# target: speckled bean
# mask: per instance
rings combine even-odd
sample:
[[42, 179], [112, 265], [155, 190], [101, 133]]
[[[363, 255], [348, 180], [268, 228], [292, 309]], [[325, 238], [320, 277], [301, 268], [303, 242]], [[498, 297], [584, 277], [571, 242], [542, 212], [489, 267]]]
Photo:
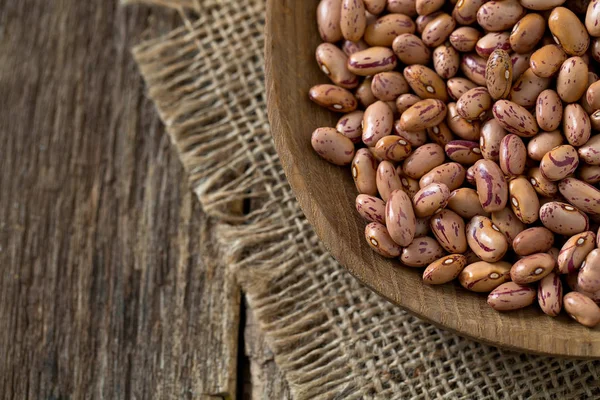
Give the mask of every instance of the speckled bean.
[[485, 293], [490, 292], [500, 285], [506, 282], [510, 279], [510, 272], [511, 264], [507, 262], [492, 262], [481, 261], [469, 264], [460, 272], [459, 281], [464, 288], [474, 292]]
[[401, 13], [406, 15], [410, 17], [413, 17], [417, 15], [416, 10], [416, 0], [387, 0], [387, 10], [392, 13]]
[[[586, 88], [587, 88], [585, 94], [580, 98], [579, 103], [588, 114], [591, 114], [599, 108], [595, 108], [600, 105], [600, 96], [594, 94], [590, 99], [596, 104], [590, 104], [587, 95], [589, 87], [596, 83], [599, 79], [598, 75], [592, 71], [588, 71], [588, 76]], [[598, 90], [600, 90], [600, 86], [598, 86]]]
[[594, 111], [600, 109], [600, 81], [596, 81], [590, 85], [587, 89], [586, 94], [586, 100], [590, 107]]
[[409, 177], [416, 179], [418, 179], [434, 168], [442, 164], [445, 158], [445, 154], [442, 147], [434, 143], [430, 143], [419, 147], [413, 151], [413, 152], [403, 163], [403, 172]]
[[513, 102], [526, 108], [534, 106], [539, 95], [550, 86], [551, 79], [539, 77], [533, 73], [530, 67], [515, 81], [510, 91], [508, 99]]
[[[449, 37], [449, 41], [456, 50], [460, 52], [470, 52], [474, 50], [477, 42], [482, 34], [478, 30], [472, 27], [462, 26], [453, 31]], [[463, 4], [464, 4], [472, 0], [463, 0]], [[476, 19], [476, 9], [473, 17]], [[453, 14], [454, 16], [456, 12], [456, 7]], [[456, 17], [457, 22], [461, 23]]]
[[600, 190], [589, 184], [580, 180], [570, 177], [560, 180], [558, 187], [559, 191], [567, 201], [582, 211], [592, 215], [600, 215]]
[[469, 188], [458, 188], [451, 192], [447, 204], [447, 208], [455, 212], [463, 218], [470, 219], [475, 216], [478, 215], [489, 217], [490, 214], [482, 209], [477, 192], [473, 189]]
[[527, 256], [536, 253], [544, 253], [550, 250], [554, 243], [554, 235], [551, 231], [544, 227], [534, 227], [523, 230], [515, 237], [512, 243], [512, 247], [515, 253], [520, 256]]
[[401, 252], [401, 246], [397, 245], [392, 239], [385, 225], [378, 222], [370, 222], [365, 229], [365, 237], [367, 242], [372, 249], [379, 254], [387, 258], [394, 258], [399, 256]]
[[588, 79], [588, 67], [581, 57], [571, 57], [562, 64], [557, 77], [556, 88], [558, 94], [562, 101], [569, 103], [578, 101], [586, 92]]
[[479, 160], [475, 165], [474, 177], [480, 202], [484, 210], [488, 212], [498, 211], [506, 207], [508, 195], [508, 187], [501, 169], [496, 163], [490, 160]]
[[414, 93], [422, 99], [437, 99], [446, 102], [448, 98], [444, 81], [431, 69], [422, 65], [411, 65], [404, 69], [403, 74]]
[[600, 249], [593, 249], [586, 257], [582, 264], [578, 274], [577, 284], [580, 289], [586, 292], [594, 293], [600, 291]]
[[540, 219], [544, 226], [555, 233], [563, 235], [573, 235], [588, 230], [589, 226], [588, 216], [570, 204], [553, 201], [545, 204], [540, 209]]
[[496, 227], [500, 230], [507, 240], [510, 246], [514, 240], [517, 235], [522, 232], [526, 228], [525, 224], [518, 219], [513, 212], [509, 206], [503, 209], [492, 213], [491, 216], [492, 221]]
[[511, 32], [509, 40], [512, 50], [518, 53], [527, 53], [533, 51], [538, 42], [541, 40], [544, 34], [546, 26], [546, 21], [541, 15], [534, 13], [527, 14], [516, 23]]
[[371, 88], [372, 82], [372, 77], [367, 77], [360, 83], [358, 87], [355, 91], [355, 96], [361, 105], [366, 108], [377, 101], [377, 99], [374, 95]]
[[365, 145], [373, 147], [377, 144], [378, 140], [385, 136], [391, 135], [394, 122], [393, 113], [389, 106], [385, 102], [377, 101], [366, 108], [363, 118], [363, 129], [362, 140]]
[[357, 150], [352, 162], [351, 170], [355, 185], [359, 193], [373, 196], [377, 195], [376, 179], [378, 163], [369, 150], [364, 148], [362, 148]]
[[570, 292], [564, 296], [563, 302], [565, 311], [576, 321], [585, 326], [592, 328], [600, 323], [600, 309], [593, 300], [581, 293], [577, 292]]
[[549, 78], [558, 73], [562, 65], [567, 59], [566, 53], [558, 45], [550, 44], [540, 48], [533, 53], [529, 61], [529, 66], [534, 74], [540, 77]]
[[481, 87], [481, 86], [472, 89], [462, 95], [456, 103], [456, 108], [458, 115], [468, 120], [480, 119], [492, 106], [492, 99], [486, 87]]
[[369, 47], [366, 43], [362, 40], [355, 42], [347, 40], [344, 40], [341, 47], [342, 51], [348, 56], [360, 51], [365, 50]]
[[425, 44], [430, 47], [437, 47], [446, 41], [456, 26], [455, 20], [449, 15], [445, 13], [441, 13], [425, 26], [422, 33], [422, 39]]
[[448, 79], [453, 77], [457, 74], [460, 64], [460, 55], [458, 51], [447, 42], [437, 47], [433, 52], [433, 61], [434, 69], [438, 75], [444, 79]]
[[592, 114], [590, 116], [590, 120], [593, 130], [600, 130], [600, 110], [596, 111]]
[[563, 4], [566, 0], [521, 0], [521, 4], [526, 8], [532, 10], [542, 11], [546, 10], [550, 10]]
[[423, 130], [438, 125], [446, 118], [447, 108], [445, 104], [441, 100], [435, 99], [426, 99], [416, 103], [403, 113], [400, 119], [400, 128], [409, 131], [414, 131]]
[[422, 218], [417, 218], [416, 221], [415, 238], [426, 236], [430, 231], [430, 225], [429, 223], [430, 219], [429, 217], [426, 217]]
[[444, 209], [432, 216], [430, 220], [430, 227], [440, 245], [449, 253], [464, 253], [467, 249], [467, 241], [465, 233], [465, 225], [464, 221], [459, 215], [452, 211], [447, 209]]
[[510, 204], [515, 215], [525, 224], [532, 224], [538, 219], [540, 204], [536, 193], [533, 187], [527, 178], [523, 176], [510, 180], [509, 184]]
[[337, 85], [344, 88], [349, 89], [357, 87], [359, 83], [358, 77], [347, 69], [347, 58], [346, 54], [336, 46], [330, 43], [321, 43], [316, 50], [316, 59], [319, 66], [323, 73], [328, 76], [331, 81]]
[[371, 76], [381, 72], [391, 71], [394, 70], [397, 64], [397, 60], [395, 55], [391, 49], [384, 47], [372, 47], [365, 50], [357, 52], [349, 56], [348, 61], [348, 69], [354, 74], [362, 76]]
[[378, 15], [382, 13], [385, 9], [387, 4], [387, 0], [363, 0], [364, 2], [365, 7], [368, 12], [374, 15]]
[[418, 218], [428, 217], [441, 210], [446, 206], [450, 195], [450, 191], [446, 185], [442, 183], [433, 183], [418, 191], [413, 198], [413, 206], [415, 214]]
[[397, 36], [394, 40], [392, 46], [394, 53], [402, 63], [406, 65], [421, 64], [428, 64], [431, 59], [431, 51], [418, 36], [410, 33], [405, 33]]
[[546, 253], [537, 253], [522, 258], [515, 263], [511, 268], [510, 274], [512, 281], [518, 284], [529, 284], [540, 280], [554, 270], [557, 261], [550, 255]]
[[385, 202], [389, 201], [389, 198], [392, 192], [399, 189], [402, 190], [403, 188], [401, 181], [401, 177], [397, 174], [396, 170], [391, 162], [387, 161], [382, 161], [379, 165], [377, 169], [376, 180], [376, 186], [380, 196]]
[[415, 179], [405, 175], [402, 170], [402, 166], [400, 164], [397, 168], [397, 172], [401, 182], [402, 188], [412, 199], [420, 189], [421, 189], [419, 185], [419, 181]]
[[382, 200], [374, 196], [363, 194], [359, 194], [356, 198], [355, 202], [355, 206], [359, 214], [366, 220], [370, 222], [377, 222], [385, 225], [385, 202]]
[[488, 305], [497, 311], [510, 311], [524, 308], [532, 304], [536, 298], [536, 289], [532, 287], [512, 282], [506, 282], [496, 288], [488, 295], [487, 302]]
[[541, 160], [545, 154], [555, 147], [563, 144], [563, 137], [560, 131], [556, 130], [551, 132], [541, 132], [534, 136], [529, 142], [527, 146], [527, 155], [533, 160], [537, 161], [541, 161]]
[[557, 181], [562, 179], [573, 173], [576, 169], [579, 163], [577, 152], [573, 146], [567, 145], [561, 145], [553, 149], [545, 155], [540, 163], [540, 170], [544, 177], [551, 181]]
[[394, 40], [399, 34], [409, 33], [411, 34], [415, 32], [416, 28], [415, 24], [410, 17], [402, 14], [392, 13], [381, 17], [372, 23], [368, 24], [364, 33], [364, 41], [371, 46], [376, 46], [391, 47]]
[[499, 165], [502, 171], [505, 175], [512, 176], [519, 175], [523, 173], [525, 169], [527, 157], [527, 150], [521, 138], [514, 134], [507, 134], [502, 140], [500, 144], [499, 157]]
[[600, 165], [600, 135], [595, 135], [590, 138], [583, 146], [579, 147], [578, 151], [578, 155], [581, 160], [590, 165]]
[[426, 130], [428, 135], [429, 139], [441, 146], [444, 146], [451, 141], [454, 140], [454, 136], [448, 126], [445, 122], [441, 122], [441, 123], [437, 125]]
[[438, 259], [445, 254], [443, 249], [434, 238], [426, 236], [416, 238], [407, 246], [402, 249], [400, 259], [403, 264], [412, 267], [423, 267]]
[[461, 254], [451, 254], [438, 259], [429, 264], [423, 273], [423, 279], [424, 283], [434, 285], [442, 284], [450, 282], [459, 276], [461, 272], [467, 264], [467, 260], [465, 256]]
[[477, 161], [482, 158], [481, 153], [478, 142], [469, 141], [461, 140], [454, 140], [445, 145], [445, 151], [448, 157], [453, 161], [463, 164], [469, 165], [473, 164]]
[[452, 191], [461, 186], [464, 181], [466, 172], [464, 167], [458, 163], [452, 162], [448, 163], [442, 164], [432, 169], [421, 177], [419, 181], [419, 187], [425, 187], [432, 183], [443, 183]]
[[442, 11], [438, 11], [427, 15], [421, 15], [416, 18], [415, 22], [418, 34], [422, 35], [423, 32], [427, 24], [428, 24], [432, 21], [437, 17], [442, 14]]
[[460, 68], [466, 78], [470, 80], [480, 86], [486, 86], [486, 80], [485, 76], [487, 60], [474, 53], [464, 54], [460, 64]]
[[537, 293], [538, 304], [544, 313], [552, 317], [557, 316], [560, 312], [562, 308], [563, 294], [563, 289], [561, 280], [558, 274], [552, 272], [540, 280]]
[[557, 258], [558, 270], [561, 274], [573, 273], [579, 269], [587, 256], [594, 248], [596, 236], [593, 231], [587, 231], [572, 236], [567, 240], [561, 249]]
[[386, 225], [393, 240], [399, 245], [404, 247], [409, 245], [414, 239], [416, 228], [416, 221], [410, 197], [403, 190], [395, 190], [390, 196], [386, 205]]
[[459, 24], [464, 25], [469, 25], [473, 23], [477, 20], [477, 12], [480, 7], [485, 3], [485, 0], [461, 0], [456, 3], [452, 15]]
[[367, 22], [363, 0], [342, 0], [340, 19], [341, 33], [346, 40], [357, 41], [362, 38], [366, 28]]
[[538, 127], [535, 119], [527, 109], [513, 102], [505, 100], [497, 100], [492, 109], [495, 118], [506, 131], [522, 137], [533, 137], [538, 131]]
[[527, 70], [530, 66], [530, 61], [532, 54], [528, 53], [524, 54], [512, 53], [511, 56], [511, 61], [513, 65], [513, 72], [512, 76], [513, 82]]
[[539, 195], [547, 197], [551, 197], [555, 195], [558, 191], [557, 184], [547, 179], [541, 172], [540, 168], [536, 167], [528, 170], [527, 174], [531, 184]]
[[391, 135], [380, 138], [374, 149], [375, 153], [379, 159], [394, 162], [398, 162], [408, 157], [412, 149], [410, 143], [403, 137], [395, 135]]
[[362, 139], [362, 123], [364, 112], [359, 110], [346, 114], [339, 119], [336, 125], [336, 130], [348, 138], [354, 143], [359, 143]]
[[585, 27], [578, 17], [570, 10], [564, 7], [556, 7], [550, 14], [548, 20], [548, 26], [553, 36], [556, 43], [559, 44], [566, 53], [572, 56], [581, 56], [587, 51], [590, 39]]
[[357, 100], [352, 93], [345, 89], [334, 85], [326, 84], [321, 84], [312, 87], [309, 92], [309, 98], [315, 103], [332, 111], [346, 113], [354, 111], [356, 109], [358, 104]]
[[499, 49], [506, 51], [510, 51], [511, 47], [510, 46], [509, 38], [510, 34], [509, 32], [489, 32], [479, 39], [476, 45], [475, 49], [478, 55], [486, 59], [491, 55], [494, 50]]
[[477, 21], [481, 27], [488, 31], [496, 32], [499, 31], [503, 31], [512, 28], [521, 18], [524, 15], [525, 11], [518, 0], [509, 0], [497, 1], [493, 0], [485, 3], [481, 6], [477, 12]]
[[446, 106], [448, 107], [446, 122], [451, 131], [462, 139], [474, 141], [479, 139], [480, 134], [479, 133], [481, 125], [480, 121], [475, 120], [471, 121], [462, 118], [458, 113], [456, 103], [450, 103]]
[[578, 170], [578, 175], [580, 179], [590, 184], [595, 184], [600, 182], [600, 165], [582, 165]]
[[415, 3], [417, 14], [422, 15], [428, 15], [434, 12], [439, 10], [444, 4], [444, 0], [416, 0], [416, 5]]
[[401, 136], [406, 139], [413, 148], [417, 148], [426, 143], [427, 139], [427, 135], [425, 130], [412, 131], [408, 131], [404, 130], [400, 127], [400, 120], [397, 120], [394, 125], [394, 130], [396, 135]]
[[313, 148], [319, 156], [333, 164], [343, 166], [351, 163], [355, 153], [354, 148], [354, 144], [346, 137], [340, 133], [334, 128], [318, 128], [312, 133], [311, 140], [311, 144]]
[[509, 244], [506, 238], [489, 218], [481, 216], [474, 216], [466, 226], [466, 233], [468, 245], [475, 253], [479, 257], [484, 261], [491, 262], [496, 262], [502, 259], [509, 247]]
[[507, 134], [498, 121], [494, 118], [487, 121], [482, 125], [480, 133], [480, 147], [483, 158], [494, 161], [499, 161], [500, 147], [502, 140]]
[[600, 0], [591, 0], [588, 5], [585, 20], [585, 26], [589, 35], [596, 37], [600, 36]]
[[399, 113], [401, 114], [413, 105], [422, 100], [421, 98], [413, 94], [407, 93], [399, 96], [396, 100], [396, 107]]
[[392, 71], [384, 72], [374, 75], [371, 84], [371, 89], [374, 96], [378, 99], [384, 101], [394, 101], [402, 94], [408, 93], [409, 87], [404, 77], [400, 72]]
[[[536, 120], [540, 128], [548, 132], [557, 130], [562, 120], [563, 110], [562, 102], [555, 90], [548, 89], [543, 91], [538, 95], [536, 103], [536, 113], [535, 111]], [[558, 140], [551, 140], [552, 143], [556, 143]], [[547, 136], [542, 136], [545, 141]], [[560, 142], [557, 145], [562, 143], [562, 138]], [[537, 136], [535, 137], [542, 135], [543, 133]]]
[[495, 100], [502, 98], [506, 98], [509, 95], [513, 78], [513, 67], [511, 59], [508, 53], [500, 48], [492, 52], [486, 63], [485, 77], [486, 81], [486, 86], [491, 97]]
[[318, 28], [322, 41], [333, 43], [340, 41], [343, 37], [340, 24], [341, 16], [342, 0], [321, 0], [317, 8], [317, 20]]

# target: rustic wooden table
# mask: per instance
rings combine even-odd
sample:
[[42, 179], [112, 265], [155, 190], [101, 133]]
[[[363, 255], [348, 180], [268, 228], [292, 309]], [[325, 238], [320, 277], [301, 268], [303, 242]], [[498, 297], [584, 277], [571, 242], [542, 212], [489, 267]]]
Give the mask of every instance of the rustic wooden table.
[[115, 1], [52, 0], [0, 0], [0, 285], [0, 399], [77, 399], [286, 398], [290, 396], [234, 281], [210, 244], [213, 221], [206, 218], [186, 183], [186, 177], [150, 101], [145, 96], [143, 83], [130, 53], [131, 46], [179, 24], [175, 12], [139, 6], [120, 8]]

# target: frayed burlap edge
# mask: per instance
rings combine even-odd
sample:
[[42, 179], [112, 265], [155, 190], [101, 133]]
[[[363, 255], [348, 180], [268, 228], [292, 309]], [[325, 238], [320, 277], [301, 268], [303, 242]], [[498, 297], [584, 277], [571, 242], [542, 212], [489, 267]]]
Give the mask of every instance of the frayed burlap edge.
[[[134, 49], [134, 55], [159, 113], [189, 175], [191, 184], [206, 213], [223, 221], [219, 229], [220, 242], [228, 251], [230, 264], [242, 286], [275, 355], [275, 360], [284, 373], [295, 398], [391, 399], [466, 398], [486, 399], [507, 398], [580, 398], [597, 396], [599, 372], [594, 362], [572, 361], [515, 354], [460, 338], [416, 319], [381, 299], [355, 281], [330, 257], [306, 221], [287, 183], [271, 140], [266, 113], [262, 47], [265, 5], [262, 0], [144, 0], [145, 3], [168, 5], [181, 11], [183, 26], [160, 38], [142, 44]], [[251, 200], [253, 206], [247, 215], [231, 212], [231, 204], [241, 199]], [[187, 17], [188, 9], [198, 12], [194, 18]]]

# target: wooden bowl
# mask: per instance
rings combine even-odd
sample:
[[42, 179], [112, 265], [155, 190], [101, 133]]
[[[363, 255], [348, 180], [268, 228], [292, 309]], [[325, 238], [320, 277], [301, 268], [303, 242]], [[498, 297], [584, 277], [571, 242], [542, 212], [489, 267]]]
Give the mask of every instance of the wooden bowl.
[[361, 219], [355, 210], [354, 202], [357, 194], [349, 169], [331, 165], [317, 156], [310, 144], [311, 133], [317, 127], [334, 126], [339, 116], [321, 108], [309, 101], [307, 93], [312, 85], [329, 82], [315, 62], [314, 52], [320, 41], [315, 20], [317, 0], [268, 0], [266, 39], [266, 74], [269, 116], [275, 143], [287, 177], [306, 216], [331, 254], [360, 281], [386, 299], [419, 317], [445, 329], [481, 342], [514, 350], [550, 355], [583, 358], [600, 358], [600, 333], [578, 324], [563, 313], [557, 319], [546, 316], [535, 306], [522, 310], [503, 313], [496, 312], [486, 304], [486, 296], [466, 291], [457, 284], [450, 284], [434, 287], [423, 285], [421, 277], [424, 269], [401, 267], [393, 261], [382, 258], [371, 250], [364, 239], [365, 221]]

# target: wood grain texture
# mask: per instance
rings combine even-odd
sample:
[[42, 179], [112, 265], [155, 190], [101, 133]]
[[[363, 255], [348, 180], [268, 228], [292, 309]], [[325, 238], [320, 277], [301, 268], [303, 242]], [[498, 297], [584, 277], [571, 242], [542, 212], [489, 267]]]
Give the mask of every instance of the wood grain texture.
[[332, 255], [356, 277], [374, 291], [418, 316], [439, 326], [479, 341], [511, 349], [543, 354], [589, 358], [600, 358], [600, 329], [591, 330], [571, 321], [565, 314], [555, 319], [547, 317], [534, 307], [514, 312], [501, 314], [494, 311], [485, 302], [485, 296], [470, 293], [456, 285], [445, 285], [441, 287], [430, 287], [423, 284], [421, 279], [422, 269], [399, 268], [392, 262], [379, 257], [368, 247], [363, 235], [365, 223], [354, 210], [355, 189], [348, 168], [335, 167], [320, 159], [310, 146], [310, 136], [315, 127], [334, 126], [336, 116], [310, 102], [307, 95], [309, 88], [318, 83], [326, 83], [327, 79], [319, 70], [314, 59], [314, 51], [320, 40], [315, 21], [316, 1], [269, 0], [267, 16], [266, 68], [269, 114], [276, 146], [287, 176], [305, 214]]
[[144, 97], [144, 86], [129, 50], [146, 36], [155, 36], [181, 23], [175, 12], [138, 6], [119, 8], [116, 1], [55, 0], [0, 0], [0, 245], [0, 399], [167, 399], [234, 398], [236, 394], [240, 292], [214, 247], [213, 222], [204, 217], [174, 151], [150, 101]]

